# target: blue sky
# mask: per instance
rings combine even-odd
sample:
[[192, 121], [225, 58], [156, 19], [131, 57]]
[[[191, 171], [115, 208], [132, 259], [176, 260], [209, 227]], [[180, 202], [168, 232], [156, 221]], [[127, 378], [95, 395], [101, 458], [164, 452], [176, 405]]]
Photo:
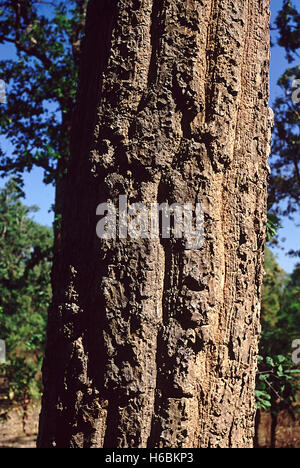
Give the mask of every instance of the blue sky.
[[[24, 180], [26, 184], [24, 188], [26, 196], [25, 202], [29, 205], [39, 205], [40, 211], [33, 216], [37, 222], [47, 225], [51, 225], [53, 221], [53, 214], [51, 211], [51, 206], [54, 201], [54, 187], [43, 184], [43, 175], [42, 170], [35, 169], [29, 174], [25, 174]], [[298, 259], [289, 258], [286, 254], [287, 250], [299, 248], [300, 228], [296, 227], [295, 223], [285, 219], [283, 228], [280, 231], [280, 238], [284, 238], [287, 240], [282, 244], [283, 248], [277, 248], [273, 250], [277, 257], [280, 266], [286, 271], [291, 273]], [[284, 50], [277, 46], [271, 49], [271, 58], [270, 81], [271, 93], [270, 106], [279, 93], [279, 89], [277, 86], [277, 80], [283, 73], [288, 66], [285, 56]], [[8, 59], [14, 57], [14, 50], [12, 46], [7, 46], [1, 45], [0, 50], [2, 59]], [[282, 0], [271, 0], [271, 21], [273, 22], [282, 4]], [[11, 152], [12, 148], [2, 135], [0, 135], [0, 144], [5, 151]], [[0, 179], [0, 185], [2, 186], [4, 181]], [[300, 225], [300, 215], [297, 220]]]

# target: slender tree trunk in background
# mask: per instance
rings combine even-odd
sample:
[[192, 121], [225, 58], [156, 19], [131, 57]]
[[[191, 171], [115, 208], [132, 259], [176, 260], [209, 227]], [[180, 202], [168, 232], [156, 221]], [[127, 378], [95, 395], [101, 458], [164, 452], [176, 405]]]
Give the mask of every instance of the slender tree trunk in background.
[[[269, 0], [122, 0], [92, 0], [89, 6], [87, 32], [73, 133], [67, 198], [64, 205], [61, 249], [55, 260], [53, 275], [54, 297], [49, 316], [47, 349], [44, 365], [44, 392], [38, 447], [253, 447], [255, 407], [254, 394], [259, 332], [260, 301], [265, 238], [267, 182], [271, 119], [268, 107], [269, 23]], [[142, 202], [149, 207], [153, 202], [201, 203], [205, 212], [205, 241], [201, 250], [187, 250], [184, 243], [174, 240], [101, 240], [96, 237], [96, 206], [110, 199], [118, 207], [118, 195], [127, 194], [129, 203]]]
[[270, 430], [271, 440], [271, 444], [270, 448], [276, 448], [276, 433], [278, 422], [278, 414], [277, 412], [272, 410], [271, 413], [271, 426]]
[[256, 413], [255, 420], [255, 424], [254, 441], [254, 448], [259, 448], [259, 432], [261, 420], [261, 410], [259, 409], [258, 408]]

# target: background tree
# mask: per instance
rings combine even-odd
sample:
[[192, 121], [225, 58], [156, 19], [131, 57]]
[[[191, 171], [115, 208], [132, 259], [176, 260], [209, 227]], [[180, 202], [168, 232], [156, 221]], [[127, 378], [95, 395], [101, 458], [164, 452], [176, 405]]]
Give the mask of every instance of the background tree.
[[262, 298], [262, 331], [260, 343], [260, 354], [257, 378], [256, 395], [258, 411], [256, 418], [256, 446], [258, 446], [260, 425], [260, 416], [261, 410], [270, 412], [271, 416], [270, 432], [271, 436], [271, 447], [276, 449], [276, 432], [279, 413], [284, 410], [293, 420], [299, 411], [298, 399], [300, 371], [291, 359], [292, 341], [299, 336], [300, 314], [300, 293], [299, 266], [296, 267], [292, 275], [287, 275], [279, 266], [274, 256], [270, 250], [266, 248], [265, 261], [265, 274]]
[[[44, 366], [44, 393], [38, 446], [45, 447], [251, 447], [253, 438], [255, 406], [254, 393], [258, 346], [260, 301], [266, 224], [267, 180], [271, 116], [268, 109], [269, 4], [267, 0], [161, 2], [126, 0], [119, 2], [91, 0], [78, 95], [78, 107], [74, 118], [67, 190], [63, 210], [61, 255], [56, 256], [53, 273], [54, 296], [49, 316], [47, 349]], [[183, 239], [96, 239], [97, 205], [110, 199], [117, 207], [119, 194], [127, 194], [129, 202], [142, 202], [148, 207], [155, 202], [202, 203], [205, 211], [205, 242], [201, 250], [188, 250]]]
[[278, 264], [272, 251], [266, 248], [265, 255], [265, 274], [262, 293], [262, 324], [264, 329], [268, 327], [275, 328], [276, 325], [279, 318], [281, 308], [281, 304], [285, 286], [288, 281], [288, 276]]
[[[260, 360], [256, 391], [258, 407], [271, 412], [272, 419], [271, 430], [271, 444], [274, 448], [276, 444], [276, 431], [278, 415], [281, 410], [287, 410], [293, 417], [298, 408], [295, 404], [299, 387], [299, 372], [291, 361], [291, 343], [298, 335], [300, 315], [299, 276], [299, 266], [296, 267], [291, 277], [281, 283], [280, 270], [272, 255], [267, 250], [266, 255], [266, 273], [262, 304], [263, 318], [262, 322], [263, 328], [260, 347]], [[276, 39], [277, 43], [286, 50], [286, 59], [292, 64], [284, 73], [278, 82], [283, 94], [276, 99], [274, 105], [275, 123], [273, 137], [269, 199], [270, 238], [274, 233], [274, 227], [278, 221], [278, 217], [282, 219], [287, 216], [293, 216], [299, 213], [300, 203], [300, 134], [299, 130], [300, 120], [299, 108], [300, 102], [300, 69], [296, 62], [299, 56], [298, 52], [300, 47], [300, 15], [295, 1], [283, 0], [281, 9], [275, 21], [275, 29], [280, 33]], [[295, 248], [290, 254], [299, 256], [299, 251]]]
[[69, 153], [70, 130], [77, 83], [81, 39], [84, 31], [87, 0], [50, 1], [20, 0], [0, 0], [0, 43], [14, 45], [16, 52], [16, 59], [0, 60], [1, 77], [7, 84], [7, 105], [0, 105], [0, 124], [1, 132], [13, 145], [12, 155], [0, 151], [0, 170], [3, 175], [13, 174], [15, 179], [22, 183], [22, 174], [37, 166], [44, 170], [44, 183], [53, 183], [56, 187], [56, 228], [59, 228], [60, 208]]
[[36, 207], [27, 207], [23, 205], [17, 183], [11, 179], [0, 192], [0, 338], [6, 341], [7, 351], [7, 363], [0, 366], [0, 391], [2, 399], [6, 404], [11, 401], [20, 401], [27, 404], [31, 396], [40, 396], [41, 388], [41, 377], [40, 372], [45, 340], [46, 316], [51, 296], [50, 279], [50, 272], [52, 257], [52, 230], [35, 223], [31, 218], [31, 214], [36, 211]]
[[[283, 0], [283, 6], [275, 21], [275, 27], [279, 33], [277, 40], [278, 44], [285, 49], [287, 58], [291, 65], [285, 72], [279, 80], [278, 84], [282, 91], [282, 95], [275, 100], [274, 106], [275, 120], [271, 166], [272, 170], [270, 184], [270, 193], [269, 204], [273, 212], [277, 213], [280, 217], [288, 216], [292, 216], [300, 211], [300, 133], [299, 129], [300, 121], [300, 69], [296, 62], [299, 56], [298, 52], [300, 47], [300, 16], [296, 2], [287, 0]], [[296, 249], [290, 254], [299, 255]]]

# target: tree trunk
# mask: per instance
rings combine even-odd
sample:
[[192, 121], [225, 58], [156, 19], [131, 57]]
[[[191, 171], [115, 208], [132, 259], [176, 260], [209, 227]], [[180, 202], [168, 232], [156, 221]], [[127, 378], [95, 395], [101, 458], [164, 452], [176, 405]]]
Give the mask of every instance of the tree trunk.
[[276, 434], [278, 423], [278, 413], [276, 412], [276, 408], [274, 411], [272, 408], [271, 415], [271, 423], [270, 434], [271, 444], [270, 448], [275, 449], [276, 447]]
[[[64, 204], [61, 247], [55, 259], [53, 274], [54, 296], [48, 322], [48, 340], [43, 372], [45, 389], [38, 442], [38, 447], [130, 447], [247, 448], [253, 445], [255, 409], [254, 393], [259, 331], [260, 301], [265, 240], [268, 158], [270, 149], [271, 117], [268, 106], [269, 22], [269, 0], [180, 0], [90, 0], [87, 31], [81, 68], [77, 110], [74, 121], [67, 194]], [[205, 239], [201, 249], [190, 249], [179, 239], [130, 239], [100, 240], [96, 235], [96, 206], [109, 200], [117, 207], [119, 195], [125, 195], [130, 203], [141, 202], [150, 209], [151, 203], [201, 203], [205, 214]]]
[[254, 448], [260, 448], [259, 443], [259, 435], [261, 420], [261, 410], [259, 409], [258, 408], [256, 413], [255, 420], [255, 424], [254, 441]]

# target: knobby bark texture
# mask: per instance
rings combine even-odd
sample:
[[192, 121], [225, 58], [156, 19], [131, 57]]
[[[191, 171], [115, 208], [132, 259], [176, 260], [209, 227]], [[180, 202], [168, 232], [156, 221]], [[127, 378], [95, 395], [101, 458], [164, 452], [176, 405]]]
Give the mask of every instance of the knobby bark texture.
[[[90, 0], [73, 135], [67, 193], [64, 206], [61, 247], [56, 256], [53, 273], [54, 298], [49, 315], [48, 340], [43, 372], [45, 389], [38, 442], [39, 447], [113, 448], [174, 447], [178, 448], [253, 447], [255, 406], [254, 393], [260, 323], [260, 302], [265, 234], [268, 165], [272, 120], [268, 106], [269, 32], [269, 0]], [[127, 194], [129, 203], [141, 202], [150, 207], [151, 203], [201, 203], [205, 213], [205, 239], [202, 249], [189, 251], [180, 239], [101, 240], [96, 237], [96, 206], [109, 200], [118, 207], [118, 195]]]

